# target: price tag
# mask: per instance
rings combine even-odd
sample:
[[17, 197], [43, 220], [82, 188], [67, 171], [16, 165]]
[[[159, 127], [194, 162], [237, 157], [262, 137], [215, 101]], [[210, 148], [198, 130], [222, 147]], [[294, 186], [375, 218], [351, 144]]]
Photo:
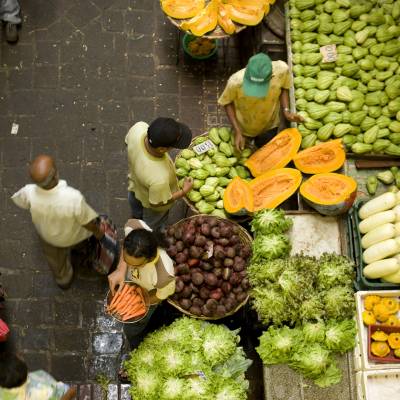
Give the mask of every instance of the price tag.
[[204, 142], [193, 147], [194, 152], [198, 155], [202, 154], [210, 150], [215, 148], [215, 147], [214, 143], [210, 140], [208, 140]]
[[14, 123], [12, 124], [11, 133], [13, 135], [17, 135], [19, 128], [19, 124]]
[[335, 43], [330, 45], [328, 45], [321, 47], [320, 48], [320, 53], [322, 54], [323, 58], [322, 62], [324, 63], [335, 62], [337, 59], [337, 52]]

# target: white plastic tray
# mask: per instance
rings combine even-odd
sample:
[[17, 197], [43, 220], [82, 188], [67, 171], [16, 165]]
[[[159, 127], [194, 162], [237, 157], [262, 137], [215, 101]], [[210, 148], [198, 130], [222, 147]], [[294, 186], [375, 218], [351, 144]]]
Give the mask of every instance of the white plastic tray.
[[[354, 367], [356, 371], [367, 370], [377, 370], [400, 369], [400, 363], [377, 363], [368, 359], [368, 329], [364, 324], [362, 318], [362, 313], [364, 310], [364, 298], [368, 295], [378, 295], [382, 297], [400, 297], [400, 290], [382, 290], [380, 291], [360, 291], [355, 294], [356, 302], [357, 323], [358, 337], [358, 342], [354, 350]], [[382, 400], [380, 399], [373, 399], [376, 400]], [[397, 398], [400, 400], [400, 396]]]
[[392, 369], [388, 370], [362, 371], [356, 373], [356, 378], [357, 400], [393, 400], [400, 399], [400, 369]]

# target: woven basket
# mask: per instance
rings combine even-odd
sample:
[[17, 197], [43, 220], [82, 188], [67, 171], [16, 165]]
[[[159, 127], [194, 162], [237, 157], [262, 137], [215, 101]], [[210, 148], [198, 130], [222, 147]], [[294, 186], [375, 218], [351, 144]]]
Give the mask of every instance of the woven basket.
[[[134, 318], [124, 321], [118, 317], [118, 315], [114, 313], [111, 313], [107, 311], [107, 307], [111, 302], [113, 295], [112, 297], [111, 291], [108, 291], [104, 303], [104, 310], [106, 314], [111, 316], [118, 321], [124, 324], [127, 324], [136, 323], [140, 321], [144, 318], [145, 318], [149, 310], [150, 306], [150, 300], [149, 295], [147, 290], [142, 287], [140, 287], [144, 298], [146, 311], [144, 315], [143, 315], [138, 318]], [[125, 281], [125, 284], [127, 285], [136, 286], [140, 286], [130, 281]]]
[[[200, 214], [199, 210], [195, 207], [194, 203], [192, 203], [185, 195], [182, 199], [184, 201], [194, 214]], [[252, 217], [248, 216], [242, 216], [228, 215], [229, 219], [230, 219], [237, 222], [243, 222], [248, 220]], [[208, 132], [207, 132], [200, 135], [196, 136], [188, 147], [189, 150], [192, 150], [194, 146], [197, 146], [194, 142], [197, 138], [202, 137], [208, 137]], [[181, 154], [183, 150], [180, 150], [176, 155], [175, 160], [176, 160], [181, 157]], [[247, 144], [248, 147], [253, 149], [255, 151], [254, 147], [249, 144]]]
[[[234, 314], [244, 305], [246, 304], [249, 298], [249, 294], [244, 301], [239, 304], [236, 308], [230, 311], [221, 317], [214, 317], [198, 316], [193, 314], [186, 310], [181, 307], [171, 299], [167, 299], [168, 303], [170, 304], [181, 312], [189, 316], [197, 319], [206, 320], [218, 320]], [[222, 218], [212, 216], [219, 221], [217, 222], [222, 222], [229, 223], [235, 226], [239, 229], [238, 236], [240, 237], [241, 243], [251, 246], [252, 238], [250, 234], [243, 227], [232, 221], [227, 220]], [[175, 228], [187, 221], [198, 217], [198, 215], [194, 216], [191, 216], [180, 221], [173, 225]], [[199, 214], [206, 217], [210, 217], [209, 215], [205, 214]]]

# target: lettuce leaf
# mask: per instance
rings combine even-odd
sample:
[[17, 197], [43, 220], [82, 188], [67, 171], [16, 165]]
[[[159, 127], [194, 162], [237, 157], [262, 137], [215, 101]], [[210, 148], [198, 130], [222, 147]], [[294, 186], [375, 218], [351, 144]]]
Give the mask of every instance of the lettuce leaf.
[[286, 217], [284, 211], [280, 209], [265, 209], [254, 214], [253, 219], [251, 222], [251, 230], [259, 234], [276, 234], [283, 233], [289, 229], [292, 226], [293, 222], [290, 218]]
[[335, 286], [330, 289], [322, 293], [322, 298], [325, 308], [327, 318], [340, 320], [353, 317], [355, 310], [355, 303], [353, 294], [353, 290], [349, 287], [339, 286]]
[[214, 366], [226, 360], [235, 352], [236, 348], [237, 340], [237, 336], [223, 325], [218, 325], [210, 324], [204, 335], [204, 339], [202, 347], [202, 352], [206, 360], [213, 366]]
[[347, 258], [336, 254], [324, 253], [319, 260], [319, 269], [317, 281], [318, 289], [323, 290], [329, 289], [335, 286], [352, 286], [355, 273], [355, 268], [354, 263]]
[[330, 351], [320, 344], [315, 343], [306, 346], [300, 347], [291, 360], [289, 365], [293, 367], [296, 370], [301, 372], [304, 376], [309, 378], [316, 379], [320, 377], [320, 375], [324, 374], [331, 362], [331, 355]]
[[263, 363], [268, 365], [275, 364], [288, 363], [291, 359], [295, 351], [300, 345], [303, 339], [303, 335], [301, 330], [297, 328], [291, 329], [286, 326], [282, 328], [276, 328], [272, 326], [260, 337], [260, 345], [256, 349], [258, 353], [263, 361]]
[[327, 348], [337, 351], [341, 353], [344, 353], [354, 348], [355, 344], [356, 328], [354, 320], [350, 319], [339, 322], [331, 321], [328, 325], [326, 331], [326, 336], [325, 341]]
[[253, 242], [253, 259], [257, 261], [258, 260], [263, 259], [270, 260], [278, 258], [287, 256], [289, 254], [291, 247], [290, 242], [287, 236], [283, 234], [269, 234], [267, 235], [257, 235]]
[[133, 400], [186, 400], [199, 399], [203, 400], [228, 399], [245, 399], [244, 395], [248, 387], [248, 382], [245, 378], [244, 373], [252, 362], [246, 358], [242, 348], [237, 347], [240, 339], [237, 331], [229, 330], [226, 326], [213, 324], [185, 317], [176, 320], [170, 325], [162, 328], [146, 336], [138, 348], [130, 353], [130, 358], [123, 364], [132, 385], [130, 392]]
[[337, 384], [341, 381], [342, 375], [342, 374], [341, 370], [337, 367], [336, 362], [332, 361], [331, 363], [323, 374], [314, 380], [315, 384], [320, 387], [323, 388], [331, 386]]
[[305, 339], [310, 342], [324, 342], [325, 338], [325, 325], [321, 320], [320, 322], [314, 323], [305, 323], [303, 326], [303, 331]]

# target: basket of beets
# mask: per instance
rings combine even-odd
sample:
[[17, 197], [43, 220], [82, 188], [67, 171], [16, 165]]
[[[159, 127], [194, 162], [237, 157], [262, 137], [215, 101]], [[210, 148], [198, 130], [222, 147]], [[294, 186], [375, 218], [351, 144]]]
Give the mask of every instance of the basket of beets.
[[176, 292], [168, 299], [169, 303], [185, 314], [202, 319], [219, 319], [233, 314], [248, 301], [249, 282], [246, 273], [246, 267], [251, 255], [251, 237], [246, 230], [234, 222], [222, 218], [205, 215], [196, 215], [183, 220], [167, 228], [167, 252], [174, 262], [176, 281]]

